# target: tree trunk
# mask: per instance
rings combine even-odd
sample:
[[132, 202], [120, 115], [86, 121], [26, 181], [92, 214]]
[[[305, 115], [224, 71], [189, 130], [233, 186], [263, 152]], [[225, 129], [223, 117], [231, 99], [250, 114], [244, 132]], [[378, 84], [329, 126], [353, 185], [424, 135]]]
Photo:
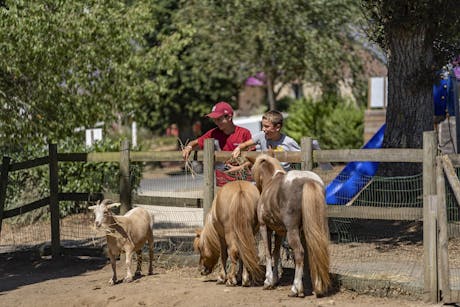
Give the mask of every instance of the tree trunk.
[[[427, 31], [423, 25], [417, 28], [407, 29], [393, 29], [389, 31], [388, 50], [389, 57], [388, 72], [388, 103], [386, 117], [386, 129], [382, 148], [423, 148], [423, 131], [434, 130], [433, 121], [434, 111], [432, 95], [432, 84], [428, 81], [432, 72], [431, 68], [433, 57], [432, 41], [427, 38]], [[378, 175], [389, 176], [413, 175], [421, 172], [421, 164], [381, 163]]]
[[273, 80], [271, 75], [269, 74], [267, 74], [266, 84], [267, 86], [267, 95], [269, 106], [269, 110], [274, 110], [276, 109], [275, 106], [274, 87]]

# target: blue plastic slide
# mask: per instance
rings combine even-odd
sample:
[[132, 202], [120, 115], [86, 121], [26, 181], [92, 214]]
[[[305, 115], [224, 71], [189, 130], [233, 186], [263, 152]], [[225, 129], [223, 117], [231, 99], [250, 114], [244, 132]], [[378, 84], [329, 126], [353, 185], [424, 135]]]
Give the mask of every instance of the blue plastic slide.
[[[326, 203], [330, 205], [344, 205], [354, 197], [370, 180], [375, 174], [379, 166], [379, 162], [361, 162], [349, 162], [346, 166], [334, 180], [326, 186]], [[376, 149], [381, 148], [383, 141], [385, 126], [385, 123], [361, 149]]]

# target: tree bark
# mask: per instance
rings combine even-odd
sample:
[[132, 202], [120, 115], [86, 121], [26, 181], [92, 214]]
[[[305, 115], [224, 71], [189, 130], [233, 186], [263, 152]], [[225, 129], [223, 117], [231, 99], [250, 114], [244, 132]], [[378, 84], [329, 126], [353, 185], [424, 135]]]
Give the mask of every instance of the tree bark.
[[[433, 60], [433, 50], [432, 45], [433, 41], [428, 38], [427, 29], [423, 26], [406, 29], [398, 28], [391, 29], [388, 36], [388, 52], [389, 56], [388, 69], [388, 102], [386, 120], [386, 129], [382, 148], [423, 148], [423, 132], [434, 129], [433, 121], [434, 111], [432, 95], [432, 84], [428, 82], [427, 74], [432, 73], [431, 67]], [[421, 164], [382, 163], [379, 170], [379, 175], [388, 176], [412, 175], [421, 172]]]

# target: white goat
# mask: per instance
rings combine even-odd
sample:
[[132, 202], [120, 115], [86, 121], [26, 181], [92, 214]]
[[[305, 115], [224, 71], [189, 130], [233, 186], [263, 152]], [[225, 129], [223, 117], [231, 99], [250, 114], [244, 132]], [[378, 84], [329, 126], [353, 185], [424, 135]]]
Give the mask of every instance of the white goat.
[[114, 215], [110, 209], [114, 207], [120, 206], [120, 203], [114, 203], [110, 199], [106, 199], [101, 202], [99, 200], [94, 206], [90, 206], [89, 209], [94, 210], [95, 216], [95, 224], [96, 228], [100, 228], [101, 226], [105, 229], [107, 242], [108, 252], [113, 272], [113, 277], [109, 280], [109, 284], [113, 285], [117, 282], [116, 269], [116, 259], [123, 250], [126, 254], [126, 258], [127, 274], [123, 281], [130, 282], [134, 279], [131, 270], [131, 262], [133, 253], [137, 252], [137, 268], [134, 274], [137, 276], [141, 274], [142, 256], [142, 248], [147, 240], [149, 244], [149, 275], [153, 274], [153, 268], [152, 264], [153, 258], [153, 216], [145, 209], [138, 207], [131, 209], [124, 215]]

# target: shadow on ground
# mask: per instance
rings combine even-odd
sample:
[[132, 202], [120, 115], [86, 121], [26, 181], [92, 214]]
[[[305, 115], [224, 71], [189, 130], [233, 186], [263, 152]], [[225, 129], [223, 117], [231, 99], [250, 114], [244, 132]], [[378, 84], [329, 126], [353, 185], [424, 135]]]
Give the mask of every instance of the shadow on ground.
[[83, 274], [89, 271], [99, 270], [103, 268], [107, 262], [106, 257], [87, 257], [63, 256], [56, 260], [51, 259], [49, 256], [41, 257], [35, 253], [28, 252], [24, 253], [0, 254], [0, 297], [3, 292], [14, 290], [23, 286], [59, 278], [71, 277]]

